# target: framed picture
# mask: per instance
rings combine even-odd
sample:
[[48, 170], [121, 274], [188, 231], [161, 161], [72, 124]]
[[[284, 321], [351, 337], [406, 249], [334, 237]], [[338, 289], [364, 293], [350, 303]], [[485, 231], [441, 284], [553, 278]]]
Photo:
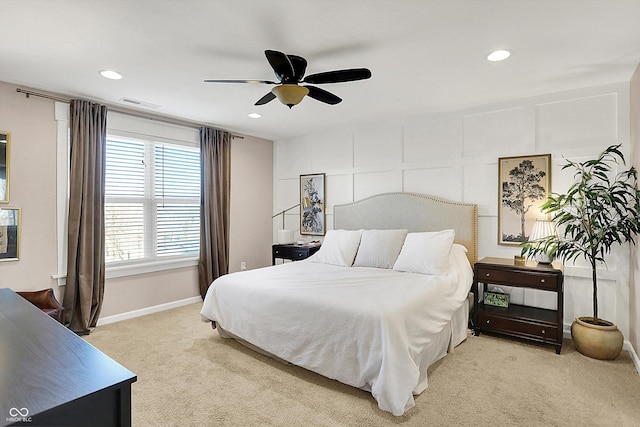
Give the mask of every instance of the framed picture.
[[499, 179], [498, 222], [498, 245], [518, 245], [523, 242], [527, 241], [536, 219], [541, 219], [543, 215], [540, 210], [540, 206], [545, 202], [551, 191], [551, 154], [499, 158], [498, 163], [499, 168], [498, 175]]
[[9, 165], [10, 143], [10, 135], [8, 132], [0, 131], [0, 203], [9, 203]]
[[20, 244], [21, 209], [17, 208], [0, 208], [0, 261], [19, 260]]
[[484, 294], [483, 301], [485, 305], [490, 305], [499, 307], [503, 307], [507, 308], [509, 305], [509, 294], [500, 293], [496, 292], [489, 292], [485, 291]]
[[325, 173], [317, 174], [300, 175], [300, 235], [324, 235], [326, 231], [325, 222]]

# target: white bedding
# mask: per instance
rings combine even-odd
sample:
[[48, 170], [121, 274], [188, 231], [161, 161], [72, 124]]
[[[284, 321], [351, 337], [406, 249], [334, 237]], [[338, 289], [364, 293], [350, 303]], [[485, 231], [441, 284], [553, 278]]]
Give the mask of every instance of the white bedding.
[[389, 269], [338, 266], [312, 262], [307, 260], [225, 275], [214, 281], [207, 293], [201, 313], [202, 321], [215, 321], [225, 330], [287, 361], [343, 383], [370, 391], [381, 409], [399, 416], [414, 405], [413, 394], [420, 394], [427, 386], [426, 368], [442, 356], [443, 333], [447, 333], [445, 349], [449, 343], [452, 316], [464, 306], [472, 281], [472, 270], [462, 251], [452, 251], [449, 274], [441, 276], [400, 272]]

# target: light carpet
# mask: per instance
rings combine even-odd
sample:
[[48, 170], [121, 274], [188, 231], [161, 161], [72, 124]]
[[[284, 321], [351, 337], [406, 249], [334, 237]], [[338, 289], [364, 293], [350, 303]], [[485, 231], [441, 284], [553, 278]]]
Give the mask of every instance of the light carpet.
[[467, 425], [492, 426], [640, 426], [640, 379], [626, 350], [616, 361], [601, 361], [590, 359], [578, 353], [570, 340], [565, 340], [561, 355], [556, 355], [552, 347], [543, 347], [491, 336], [471, 336], [450, 354], [429, 368], [429, 388], [416, 398], [416, 406], [399, 417], [380, 411], [371, 394], [294, 366], [284, 365], [228, 339], [223, 339], [207, 324], [199, 320], [200, 303], [98, 327], [85, 339], [136, 374], [139, 380], [133, 384], [133, 426], [311, 426], [448, 426]]

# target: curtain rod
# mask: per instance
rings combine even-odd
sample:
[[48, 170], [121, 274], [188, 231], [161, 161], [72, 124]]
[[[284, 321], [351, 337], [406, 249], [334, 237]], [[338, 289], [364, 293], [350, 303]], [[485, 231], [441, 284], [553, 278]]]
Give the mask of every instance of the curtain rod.
[[[206, 126], [200, 123], [192, 122], [187, 120], [173, 119], [150, 115], [146, 115], [139, 113], [133, 112], [130, 110], [124, 109], [111, 105], [107, 105], [109, 110], [135, 117], [164, 122], [170, 124], [174, 124], [184, 126], [195, 127]], [[38, 97], [54, 100], [55, 101], [69, 103], [72, 98], [51, 95], [23, 89], [17, 87], [16, 92], [20, 93], [24, 93], [28, 99], [31, 95]], [[235, 139], [244, 139], [245, 136], [237, 135], [231, 133], [231, 137]]]

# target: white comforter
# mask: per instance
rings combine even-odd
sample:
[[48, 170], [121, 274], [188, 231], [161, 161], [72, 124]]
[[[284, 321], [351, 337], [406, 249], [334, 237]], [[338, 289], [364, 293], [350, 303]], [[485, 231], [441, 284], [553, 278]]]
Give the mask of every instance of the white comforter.
[[214, 281], [207, 293], [201, 313], [202, 321], [215, 321], [225, 330], [287, 361], [349, 385], [371, 391], [380, 409], [399, 415], [414, 406], [413, 394], [420, 394], [427, 386], [426, 370], [428, 366], [440, 357], [433, 354], [437, 335], [448, 327], [453, 314], [466, 300], [472, 280], [471, 268], [465, 256], [452, 256], [450, 272], [447, 276], [432, 276], [372, 268], [334, 266], [306, 261], [301, 261], [225, 275]]

